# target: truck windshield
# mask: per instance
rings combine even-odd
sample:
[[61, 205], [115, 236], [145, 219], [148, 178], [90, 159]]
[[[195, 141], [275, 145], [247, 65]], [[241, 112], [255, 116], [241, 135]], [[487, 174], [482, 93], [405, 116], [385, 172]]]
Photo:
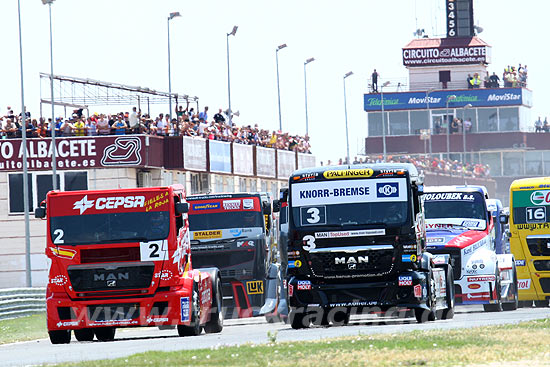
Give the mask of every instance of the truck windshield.
[[214, 229], [242, 228], [263, 227], [263, 223], [264, 219], [262, 214], [257, 211], [236, 211], [218, 212], [214, 213], [212, 212], [200, 214], [196, 211], [190, 213], [189, 217], [190, 231], [198, 231]]
[[[487, 211], [484, 199], [481, 193], [474, 192], [470, 193], [452, 192], [440, 192], [436, 193], [426, 193], [423, 197], [425, 213], [425, 218], [428, 220], [445, 219], [449, 220], [449, 224], [461, 224], [467, 227], [475, 227], [480, 228], [485, 226]], [[476, 220], [471, 223], [464, 221], [460, 223], [453, 221], [453, 219], [469, 219]]]
[[146, 242], [156, 240], [165, 239], [168, 237], [170, 225], [169, 222], [170, 217], [168, 211], [159, 211], [155, 212], [135, 212], [100, 214], [68, 216], [59, 216], [50, 218], [50, 234], [54, 244], [76, 245], [128, 242]]
[[292, 184], [291, 194], [292, 220], [295, 227], [322, 225], [335, 226], [375, 225], [384, 226], [401, 226], [409, 221], [409, 207], [406, 182], [406, 178], [396, 178], [392, 179], [373, 179], [322, 181]]

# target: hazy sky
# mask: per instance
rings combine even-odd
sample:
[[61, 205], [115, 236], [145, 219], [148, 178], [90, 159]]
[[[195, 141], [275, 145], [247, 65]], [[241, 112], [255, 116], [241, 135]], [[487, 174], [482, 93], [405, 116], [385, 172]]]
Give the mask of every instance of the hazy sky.
[[[167, 62], [167, 17], [171, 11], [180, 11], [182, 17], [171, 20], [172, 92], [200, 97], [200, 106], [209, 105], [211, 117], [219, 107], [227, 108], [227, 78], [226, 35], [235, 24], [239, 26], [236, 36], [230, 38], [232, 109], [242, 115], [233, 121], [241, 125], [258, 123], [262, 128], [278, 129], [278, 118], [275, 52], [277, 45], [285, 43], [289, 46], [279, 52], [279, 66], [283, 130], [296, 134], [305, 134], [305, 118], [303, 62], [313, 56], [317, 60], [307, 66], [309, 126], [314, 154], [322, 161], [344, 157], [346, 149], [343, 89], [343, 75], [351, 70], [355, 74], [346, 79], [351, 156], [362, 150], [366, 133], [366, 114], [363, 110], [363, 95], [367, 90], [367, 80], [375, 67], [383, 79], [402, 80], [409, 74], [402, 64], [401, 49], [412, 39], [415, 28], [424, 28], [429, 36], [444, 36], [445, 0], [355, 0], [351, 1], [301, 0], [266, 1], [262, 0], [156, 0], [56, 0], [53, 5], [54, 74], [94, 79], [168, 91]], [[547, 1], [474, 0], [474, 20], [485, 30], [478, 36], [492, 46], [492, 62], [488, 69], [501, 75], [504, 65], [528, 64], [529, 73], [528, 87], [533, 90], [533, 116], [550, 114], [548, 108], [550, 78], [548, 44], [544, 30], [550, 5]], [[39, 72], [50, 73], [48, 8], [39, 0], [21, 0], [25, 97], [26, 104], [35, 117], [39, 115], [40, 86]], [[0, 32], [3, 42], [0, 70], [0, 114], [4, 114], [8, 105], [21, 111], [17, 9], [17, 0], [0, 0]], [[89, 112], [118, 112], [120, 106], [91, 108]], [[168, 107], [154, 106], [152, 113], [166, 112]], [[44, 104], [44, 116], [49, 117], [51, 108]], [[42, 93], [49, 98], [49, 89], [43, 88]]]

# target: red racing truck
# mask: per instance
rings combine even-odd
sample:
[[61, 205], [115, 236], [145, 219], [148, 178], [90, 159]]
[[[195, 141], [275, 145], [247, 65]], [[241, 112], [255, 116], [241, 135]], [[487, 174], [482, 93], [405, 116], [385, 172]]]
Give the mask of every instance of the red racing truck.
[[60, 192], [50, 191], [45, 201], [35, 212], [35, 217], [47, 219], [46, 254], [50, 262], [49, 279], [47, 290], [47, 328], [52, 344], [70, 343], [72, 329], [78, 341], [91, 341], [95, 337], [101, 341], [113, 340], [116, 328], [145, 326], [176, 327], [180, 336], [199, 335], [203, 327], [207, 333], [221, 332], [223, 325], [221, 284], [218, 268], [192, 269], [187, 212], [189, 208], [183, 186], [173, 185], [168, 187]]

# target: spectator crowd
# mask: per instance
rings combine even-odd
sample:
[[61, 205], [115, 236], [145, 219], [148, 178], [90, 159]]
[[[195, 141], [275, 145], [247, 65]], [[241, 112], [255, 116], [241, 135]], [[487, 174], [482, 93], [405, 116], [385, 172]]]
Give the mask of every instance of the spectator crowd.
[[[442, 159], [435, 157], [403, 155], [397, 156], [393, 155], [389, 155], [385, 161], [389, 163], [411, 163], [416, 166], [419, 171], [447, 174], [457, 176], [478, 177], [478, 178], [490, 176], [490, 170], [488, 165], [482, 164], [472, 164], [468, 163], [464, 164], [456, 160], [452, 160]], [[371, 157], [359, 158], [355, 157], [351, 164], [375, 163], [379, 163], [383, 162], [383, 156], [373, 156]], [[328, 160], [326, 165], [329, 166], [335, 164], [347, 164], [347, 159], [339, 159], [337, 163], [330, 160]], [[324, 165], [322, 161], [320, 165]]]
[[543, 121], [542, 121], [540, 116], [539, 116], [534, 125], [535, 127], [535, 132], [550, 132], [550, 124], [546, 116], [543, 123]]
[[[507, 88], [510, 87], [527, 87], [527, 82], [528, 70], [526, 65], [519, 64], [518, 67], [508, 65], [504, 70], [502, 76], [503, 87]], [[500, 88], [501, 78], [493, 71], [492, 75], [486, 74], [482, 80], [478, 72], [473, 75], [469, 74], [466, 81], [468, 89], [479, 88], [482, 86], [486, 88]]]
[[[103, 114], [95, 113], [88, 117], [84, 115], [82, 109], [75, 110], [70, 118], [57, 117], [54, 125], [51, 118], [46, 118], [33, 119], [30, 112], [26, 111], [25, 135], [30, 138], [42, 138], [51, 136], [51, 129], [55, 126], [55, 136], [91, 136], [137, 134], [144, 134], [160, 136], [185, 136], [200, 137], [208, 139], [294, 151], [305, 153], [310, 153], [310, 145], [308, 136], [291, 135], [280, 131], [272, 131], [259, 128], [257, 124], [252, 125], [238, 126], [234, 123], [229, 124], [227, 114], [220, 109], [209, 121], [207, 106], [201, 113], [196, 113], [193, 108], [184, 108], [180, 106], [176, 108], [175, 117], [171, 119], [169, 115], [160, 114], [154, 118], [139, 111], [134, 106], [131, 112], [122, 112], [114, 114]], [[21, 138], [23, 129], [23, 121], [22, 114], [15, 115], [12, 108], [8, 106], [6, 115], [0, 117], [0, 134], [2, 138]]]

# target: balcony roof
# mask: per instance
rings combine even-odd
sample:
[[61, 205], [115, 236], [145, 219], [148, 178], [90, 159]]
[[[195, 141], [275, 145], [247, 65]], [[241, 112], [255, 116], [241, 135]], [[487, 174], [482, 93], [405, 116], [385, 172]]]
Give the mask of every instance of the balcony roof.
[[412, 49], [431, 48], [448, 47], [489, 46], [487, 43], [476, 36], [472, 37], [442, 38], [422, 38], [414, 39], [407, 44], [403, 49]]

